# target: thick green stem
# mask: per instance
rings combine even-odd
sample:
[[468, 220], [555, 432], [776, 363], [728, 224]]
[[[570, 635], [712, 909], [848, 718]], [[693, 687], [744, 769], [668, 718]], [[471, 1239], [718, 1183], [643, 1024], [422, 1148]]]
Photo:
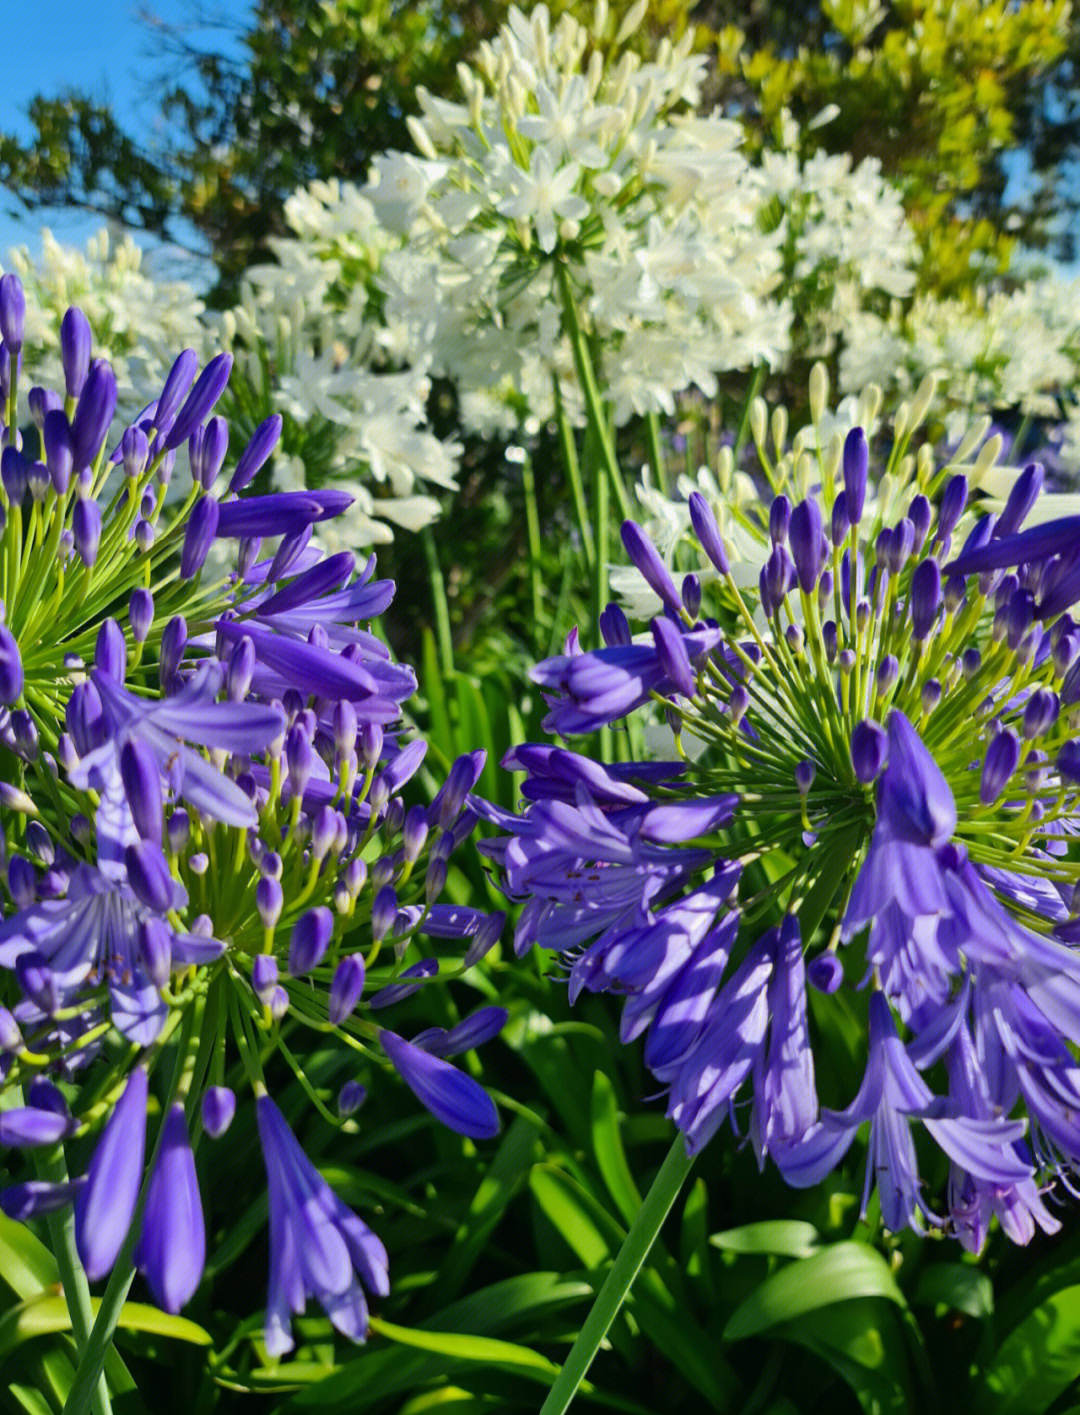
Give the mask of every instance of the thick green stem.
[[580, 326], [568, 270], [564, 264], [558, 263], [557, 270], [561, 303], [567, 332], [571, 342], [576, 370], [584, 398], [590, 428], [594, 435], [623, 520], [631, 517], [632, 509], [615, 453], [613, 440], [608, 427], [587, 341]]
[[420, 533], [428, 566], [441, 671], [448, 680], [454, 676], [454, 656], [448, 604], [445, 583], [439, 560], [434, 536], [430, 526], [425, 526]]
[[562, 1415], [570, 1406], [606, 1334], [624, 1302], [694, 1162], [686, 1153], [685, 1140], [679, 1134], [652, 1185], [576, 1340], [540, 1411], [540, 1415]]
[[[78, 1354], [81, 1359], [89, 1341], [93, 1320], [89, 1283], [79, 1258], [75, 1242], [73, 1209], [69, 1206], [46, 1217], [51, 1246], [57, 1265]], [[35, 1166], [39, 1179], [51, 1183], [66, 1183], [69, 1177], [62, 1146], [53, 1151], [35, 1151]], [[91, 1386], [91, 1409], [95, 1415], [111, 1415], [112, 1409], [105, 1377], [100, 1373], [95, 1386]]]

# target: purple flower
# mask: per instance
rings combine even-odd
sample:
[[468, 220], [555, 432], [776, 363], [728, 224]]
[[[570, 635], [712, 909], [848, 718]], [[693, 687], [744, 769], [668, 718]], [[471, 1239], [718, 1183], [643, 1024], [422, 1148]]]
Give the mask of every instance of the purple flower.
[[441, 1123], [458, 1133], [479, 1139], [491, 1138], [499, 1131], [498, 1119], [493, 1102], [477, 1082], [454, 1067], [391, 1032], [383, 1030], [379, 1041], [398, 1073], [425, 1107]]
[[145, 1277], [158, 1305], [168, 1312], [177, 1314], [195, 1293], [202, 1276], [206, 1250], [205, 1226], [195, 1167], [182, 1103], [172, 1104], [165, 1119], [154, 1164], [151, 1171], [140, 1236], [134, 1254], [135, 1265]]
[[130, 1229], [142, 1180], [148, 1083], [146, 1070], [135, 1067], [100, 1136], [87, 1172], [85, 1186], [80, 1190], [75, 1207], [75, 1229], [78, 1252], [88, 1277], [93, 1281], [105, 1276], [112, 1268]]
[[315, 1296], [337, 1330], [353, 1341], [362, 1342], [367, 1336], [367, 1305], [363, 1289], [379, 1297], [389, 1292], [387, 1253], [380, 1240], [338, 1198], [308, 1160], [272, 1099], [264, 1094], [255, 1099], [258, 1129], [267, 1174], [270, 1208], [270, 1273], [264, 1337], [268, 1354], [279, 1357], [292, 1349], [291, 1315], [303, 1313], [307, 1296]]

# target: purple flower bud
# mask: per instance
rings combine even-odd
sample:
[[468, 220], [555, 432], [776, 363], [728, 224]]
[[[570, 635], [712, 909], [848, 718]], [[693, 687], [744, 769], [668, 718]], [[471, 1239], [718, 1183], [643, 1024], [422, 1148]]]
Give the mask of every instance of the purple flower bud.
[[373, 937], [376, 942], [381, 941], [391, 929], [397, 916], [398, 904], [396, 892], [391, 884], [387, 884], [378, 890], [372, 903], [371, 914], [371, 924]]
[[337, 828], [337, 813], [328, 805], [323, 805], [317, 812], [312, 826], [310, 847], [313, 858], [317, 861], [322, 861], [329, 851], [335, 839]]
[[279, 1022], [288, 1013], [289, 999], [288, 993], [284, 986], [279, 986], [273, 989], [268, 1005], [272, 1019]]
[[816, 766], [812, 761], [804, 760], [796, 764], [794, 772], [795, 783], [800, 796], [807, 796], [816, 774]]
[[822, 636], [827, 660], [830, 665], [835, 662], [838, 649], [838, 633], [836, 624], [832, 619], [824, 621], [822, 625]]
[[496, 911], [484, 917], [471, 941], [463, 959], [462, 967], [468, 969], [484, 958], [501, 936], [506, 923], [506, 911]]
[[229, 429], [226, 420], [220, 416], [215, 416], [203, 427], [196, 427], [189, 438], [189, 456], [193, 477], [206, 490], [210, 489], [218, 477], [228, 449]]
[[433, 903], [441, 894], [446, 882], [448, 871], [447, 861], [444, 857], [433, 855], [429, 860], [425, 880], [425, 898], [428, 904]]
[[63, 401], [57, 393], [53, 390], [36, 386], [31, 388], [28, 398], [31, 416], [39, 432], [43, 432], [45, 417], [49, 411], [62, 409]]
[[356, 709], [347, 699], [341, 699], [335, 705], [333, 715], [333, 724], [335, 748], [339, 756], [347, 760], [355, 748], [358, 729]]
[[271, 875], [264, 875], [256, 884], [256, 906], [264, 928], [273, 929], [281, 915], [284, 899], [283, 889], [278, 878]]
[[[153, 422], [159, 433], [166, 434], [173, 428], [178, 408], [193, 383], [198, 363], [197, 355], [193, 349], [185, 349], [176, 359], [168, 375], [158, 400]], [[186, 439], [181, 438], [172, 447]]]
[[697, 619], [701, 608], [702, 594], [700, 580], [696, 574], [690, 573], [684, 576], [681, 588], [682, 600], [687, 612], [693, 620]]
[[21, 505], [27, 490], [29, 474], [29, 465], [26, 458], [14, 445], [8, 444], [0, 454], [0, 480], [10, 503], [14, 506]]
[[367, 878], [367, 864], [362, 858], [354, 857], [346, 867], [344, 878], [346, 886], [353, 897], [357, 896], [363, 888]]
[[244, 580], [257, 560], [261, 545], [261, 539], [257, 537], [247, 537], [240, 541], [238, 549], [238, 576], [240, 580]]
[[282, 426], [282, 418], [280, 414], [273, 414], [258, 427], [241, 455], [229, 484], [230, 492], [237, 493], [245, 488], [253, 479], [275, 449], [281, 434]]
[[6, 1008], [0, 1006], [0, 1051], [9, 1052], [16, 1052], [22, 1049], [23, 1043], [22, 1034], [12, 1013]]
[[242, 702], [246, 697], [252, 682], [256, 661], [256, 653], [254, 643], [250, 636], [245, 635], [235, 646], [230, 656], [226, 673], [226, 689], [229, 700], [233, 702]]
[[794, 655], [798, 656], [802, 654], [804, 647], [804, 637], [801, 627], [795, 623], [789, 623], [785, 630], [785, 638]]
[[843, 982], [843, 966], [835, 952], [829, 951], [818, 955], [807, 965], [806, 978], [808, 983], [817, 991], [828, 995], [836, 992]]
[[205, 1262], [206, 1241], [205, 1226], [193, 1154], [191, 1149], [183, 1104], [178, 1101], [171, 1106], [164, 1121], [149, 1181], [141, 1231], [134, 1253], [135, 1266], [143, 1274], [159, 1307], [174, 1315], [191, 1299], [200, 1283]]
[[97, 502], [89, 498], [77, 499], [73, 512], [72, 528], [76, 550], [85, 565], [91, 567], [96, 561], [102, 529], [102, 512]]
[[212, 1139], [217, 1139], [224, 1135], [230, 1127], [236, 1111], [236, 1097], [232, 1090], [223, 1086], [211, 1086], [203, 1096], [201, 1110], [203, 1127], [207, 1135]]
[[75, 1206], [76, 1244], [86, 1273], [93, 1282], [103, 1277], [111, 1270], [129, 1232], [143, 1175], [146, 1106], [148, 1086], [146, 1070], [139, 1066], [133, 1072], [100, 1137]]
[[15, 961], [16, 980], [26, 997], [45, 1014], [51, 1016], [59, 1008], [59, 990], [55, 976], [42, 955], [34, 948], [20, 954]]
[[42, 433], [46, 462], [53, 487], [59, 495], [67, 491], [74, 468], [74, 454], [70, 424], [62, 409], [51, 409], [45, 413]]
[[729, 562], [720, 532], [710, 505], [700, 492], [695, 491], [689, 495], [688, 504], [691, 521], [696, 536], [705, 554], [723, 577], [729, 575]]
[[842, 470], [847, 513], [850, 523], [857, 526], [861, 522], [865, 500], [868, 473], [869, 451], [866, 437], [862, 428], [854, 427], [847, 435], [843, 449]]
[[141, 553], [146, 554], [152, 548], [157, 534], [152, 523], [144, 519], [140, 518], [136, 523], [134, 530], [134, 535], [137, 547]]
[[17, 701], [23, 690], [24, 676], [18, 643], [6, 625], [0, 623], [0, 704], [11, 706]]
[[1012, 488], [994, 531], [994, 539], [1012, 535], [1018, 531], [1034, 505], [1042, 489], [1044, 478], [1044, 469], [1041, 463], [1032, 462], [1023, 469]]
[[8, 861], [7, 880], [9, 892], [17, 908], [26, 908], [35, 901], [37, 889], [37, 873], [29, 860], [22, 856], [15, 855]]
[[126, 674], [127, 650], [123, 633], [115, 619], [108, 618], [102, 624], [97, 637], [95, 649], [95, 665], [103, 673], [118, 683], [123, 683]]
[[1023, 718], [1023, 734], [1025, 739], [1030, 741], [1046, 732], [1057, 719], [1060, 706], [1058, 695], [1049, 689], [1040, 688], [1033, 693], [1026, 706]]
[[683, 637], [676, 625], [663, 616], [651, 620], [651, 627], [660, 665], [666, 677], [678, 692], [688, 698], [693, 698], [697, 690], [695, 678]]
[[140, 957], [148, 977], [156, 987], [162, 988], [168, 985], [172, 966], [172, 933], [165, 921], [159, 918], [146, 918], [140, 922], [138, 940]]
[[671, 576], [651, 540], [639, 525], [631, 520], [627, 520], [622, 523], [621, 533], [624, 546], [630, 559], [646, 581], [667, 607], [678, 613], [681, 608], [681, 601]]
[[151, 591], [145, 588], [138, 588], [132, 592], [129, 604], [129, 619], [135, 643], [145, 642], [153, 622], [154, 612], [154, 603]]
[[165, 449], [175, 449], [189, 438], [197, 425], [203, 422], [218, 400], [226, 387], [231, 372], [233, 357], [227, 352], [218, 355], [208, 363], [192, 388], [174, 423], [165, 438]]
[[128, 426], [121, 439], [121, 453], [125, 476], [132, 479], [141, 477], [146, 468], [149, 457], [149, 442], [145, 432], [138, 426]]
[[192, 509], [187, 523], [181, 557], [180, 570], [181, 578], [185, 580], [193, 578], [203, 566], [216, 534], [220, 513], [219, 505], [211, 496], [202, 496]]
[[24, 761], [31, 762], [38, 760], [39, 740], [37, 727], [30, 713], [24, 709], [17, 709], [11, 712], [9, 724], [14, 747], [17, 753]]
[[56, 1144], [69, 1136], [78, 1127], [70, 1115], [48, 1108], [41, 1108], [31, 1105], [10, 1108], [0, 1113], [0, 1145], [16, 1148], [35, 1149]]
[[940, 682], [936, 679], [929, 679], [923, 685], [920, 696], [922, 707], [925, 713], [930, 714], [939, 705], [942, 695], [942, 688]]
[[382, 1031], [380, 1040], [384, 1050], [399, 1074], [421, 1102], [440, 1122], [456, 1132], [478, 1138], [491, 1138], [498, 1131], [498, 1119], [492, 1100], [478, 1083], [448, 1063], [407, 1042], [393, 1033]]
[[365, 966], [361, 954], [349, 954], [342, 958], [336, 967], [329, 994], [328, 1009], [329, 1019], [332, 1025], [339, 1027], [353, 1011], [362, 996], [365, 980]]
[[850, 522], [847, 512], [847, 500], [845, 491], [840, 491], [833, 504], [831, 519], [831, 535], [834, 546], [840, 546], [847, 536], [850, 529]]
[[314, 755], [310, 740], [301, 726], [297, 723], [290, 728], [286, 738], [285, 752], [289, 786], [293, 795], [302, 795], [314, 766]]
[[937, 534], [937, 540], [943, 542], [954, 530], [962, 515], [966, 505], [968, 489], [966, 477], [962, 474], [955, 474], [946, 485], [941, 501]]
[[109, 364], [100, 358], [92, 364], [77, 404], [71, 426], [71, 436], [74, 471], [79, 472], [94, 463], [103, 444], [115, 412], [117, 400], [116, 378]]
[[898, 679], [899, 669], [898, 659], [893, 655], [889, 654], [883, 657], [876, 670], [876, 690], [878, 697], [884, 697], [890, 692]]
[[891, 532], [886, 554], [888, 566], [893, 575], [898, 574], [910, 558], [914, 544], [915, 530], [913, 523], [905, 516]]
[[916, 566], [911, 579], [910, 602], [913, 638], [920, 643], [928, 637], [938, 616], [942, 601], [942, 592], [940, 568], [934, 559], [924, 559]]
[[142, 838], [161, 844], [163, 803], [160, 772], [154, 752], [144, 739], [132, 737], [124, 743], [120, 751], [120, 769], [125, 793], [136, 829]]
[[290, 940], [288, 971], [292, 977], [304, 976], [318, 966], [327, 951], [333, 932], [333, 915], [327, 907], [319, 906], [304, 913], [294, 926]]
[[775, 546], [764, 564], [762, 572], [762, 584], [767, 587], [769, 601], [775, 607], [773, 611], [778, 610], [784, 599], [795, 583], [796, 575], [796, 568], [787, 548], [783, 546]]
[[986, 749], [980, 781], [980, 800], [984, 806], [992, 805], [1001, 795], [1019, 762], [1020, 748], [1019, 738], [1011, 728], [1005, 727], [994, 736]]
[[77, 307], [70, 307], [66, 312], [61, 323], [61, 355], [65, 378], [66, 393], [69, 398], [78, 398], [83, 390], [89, 370], [92, 348], [92, 332], [84, 312]]
[[[311, 523], [305, 523], [299, 531], [284, 535], [272, 560], [266, 578], [268, 583], [275, 583], [290, 573], [310, 540], [312, 533]], [[247, 498], [242, 505], [250, 506], [252, 501], [257, 500], [262, 503], [274, 498]], [[283, 528], [279, 527], [275, 530], [265, 529], [262, 534], [282, 534]]]
[[362, 1084], [356, 1081], [347, 1081], [341, 1088], [338, 1098], [338, 1111], [340, 1116], [347, 1117], [359, 1110], [367, 1098], [367, 1090]]
[[0, 336], [12, 354], [18, 354], [22, 347], [24, 338], [26, 301], [22, 284], [18, 276], [12, 273], [7, 273], [0, 277]]
[[152, 840], [142, 839], [136, 843], [125, 848], [124, 858], [128, 881], [137, 898], [148, 908], [157, 914], [164, 914], [173, 906], [177, 893], [177, 887], [168, 869], [168, 864], [159, 844]]
[[177, 671], [183, 658], [187, 642], [187, 624], [182, 616], [177, 615], [170, 619], [163, 631], [160, 650], [160, 680], [163, 687], [167, 690]]
[[888, 756], [888, 735], [880, 724], [872, 720], [864, 720], [855, 725], [851, 739], [851, 759], [857, 780], [864, 784], [869, 784], [876, 780], [885, 766]]
[[775, 497], [771, 505], [769, 516], [769, 534], [774, 545], [783, 544], [787, 538], [791, 521], [792, 507], [789, 498], [782, 494]]
[[1020, 589], [1011, 596], [1007, 609], [1007, 636], [1008, 646], [1015, 651], [1030, 628], [1035, 618], [1035, 600], [1030, 590]]
[[932, 507], [927, 497], [920, 492], [913, 498], [908, 510], [907, 517], [911, 521], [914, 531], [914, 539], [912, 551], [916, 556], [921, 552], [929, 531], [932, 517]]
[[277, 961], [273, 955], [262, 953], [253, 957], [251, 982], [253, 991], [262, 1003], [269, 1005], [273, 993], [279, 982], [279, 973]]
[[1058, 772], [1063, 779], [1075, 784], [1080, 784], [1080, 740], [1072, 739], [1063, 744], [1056, 761]]
[[204, 852], [198, 852], [191, 854], [188, 858], [188, 866], [191, 872], [197, 876], [201, 876], [205, 874], [209, 866], [209, 856]]
[[364, 722], [360, 730], [360, 754], [364, 767], [368, 770], [374, 769], [381, 757], [383, 746], [383, 732], [381, 727], [378, 723]]
[[426, 809], [419, 804], [410, 808], [405, 817], [403, 825], [403, 837], [402, 842], [405, 860], [409, 863], [415, 862], [423, 849], [428, 833], [428, 825]]

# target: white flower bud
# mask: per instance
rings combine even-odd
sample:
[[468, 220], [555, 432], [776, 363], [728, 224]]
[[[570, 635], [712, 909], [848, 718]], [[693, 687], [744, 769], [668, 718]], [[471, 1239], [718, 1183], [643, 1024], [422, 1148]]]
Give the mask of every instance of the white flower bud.
[[817, 362], [812, 366], [809, 382], [809, 398], [811, 419], [815, 425], [820, 422], [826, 410], [829, 393], [829, 381], [827, 371], [823, 363]]
[[951, 460], [952, 463], [959, 464], [965, 463], [986, 435], [992, 423], [991, 415], [985, 415], [970, 425], [964, 434]]
[[615, 41], [616, 47], [620, 47], [634, 35], [640, 26], [648, 10], [648, 0], [639, 0], [627, 11], [616, 34]]
[[774, 448], [777, 456], [783, 455], [787, 434], [789, 417], [785, 405], [778, 405], [773, 410], [771, 420], [771, 433]]
[[981, 448], [972, 471], [970, 482], [973, 487], [977, 487], [985, 473], [995, 464], [1001, 453], [1003, 445], [1003, 439], [1001, 433], [995, 433], [992, 437], [988, 438]]

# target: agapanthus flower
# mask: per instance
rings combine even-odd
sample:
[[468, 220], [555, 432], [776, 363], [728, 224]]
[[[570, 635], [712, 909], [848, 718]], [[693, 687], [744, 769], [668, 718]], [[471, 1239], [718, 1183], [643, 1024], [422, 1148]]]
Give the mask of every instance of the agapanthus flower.
[[[503, 764], [527, 773], [518, 814], [473, 802], [503, 833], [482, 844], [510, 897], [524, 903], [514, 943], [520, 954], [534, 944], [559, 952], [573, 1002], [582, 987], [623, 996], [623, 1040], [644, 1037], [643, 1054], [692, 1153], [726, 1121], [793, 1185], [815, 1184], [844, 1161], [863, 1125], [869, 1126], [863, 1212], [876, 1188], [886, 1227], [941, 1228], [977, 1250], [994, 1215], [1015, 1242], [1058, 1226], [1050, 1196], [1080, 1164], [1080, 953], [1078, 829], [1080, 630], [1069, 611], [1080, 598], [1076, 520], [1055, 518], [1036, 465], [1014, 475], [1011, 493], [989, 510], [971, 486], [994, 460], [994, 442], [971, 464], [937, 466], [929, 449], [908, 450], [929, 396], [916, 413], [901, 411], [884, 477], [870, 475], [871, 449], [861, 427], [773, 459], [759, 447], [773, 497], [738, 510], [746, 537], [758, 545], [756, 586], [734, 572], [725, 536], [700, 491], [689, 494], [690, 564], [711, 569], [676, 586], [676, 555], [663, 556], [639, 526], [626, 523], [622, 540], [656, 614], [638, 635], [614, 604], [601, 617], [602, 646], [583, 651], [576, 638], [532, 671], [548, 702], [550, 731], [581, 736], [634, 714], [661, 713], [671, 760], [604, 763], [570, 750], [528, 743]], [[806, 1002], [808, 987], [866, 1021], [866, 1071], [857, 1095], [818, 1097], [821, 1036]], [[939, 1148], [952, 1166], [947, 1194], [927, 1191], [925, 1150]]]
[[[17, 1182], [0, 1197], [4, 1211], [29, 1219], [74, 1201], [76, 1244], [90, 1279], [104, 1278], [123, 1255], [165, 1309], [178, 1312], [200, 1286], [207, 1244], [194, 1147], [224, 1135], [245, 1092], [254, 1096], [270, 1191], [271, 1261], [265, 1344], [278, 1355], [290, 1348], [288, 1318], [313, 1294], [345, 1336], [362, 1341], [367, 1331], [365, 1296], [387, 1293], [387, 1257], [378, 1239], [339, 1201], [304, 1156], [271, 1098], [279, 1073], [304, 1075], [303, 1032], [347, 1046], [360, 1071], [332, 1123], [345, 1124], [377, 1072], [398, 1073], [437, 1121], [466, 1136], [489, 1138], [499, 1126], [492, 1101], [477, 1080], [447, 1059], [492, 1039], [507, 1015], [489, 1007], [453, 1026], [399, 1035], [391, 1004], [462, 971], [461, 962], [491, 947], [505, 916], [438, 904], [450, 858], [477, 822], [466, 803], [484, 765], [484, 752], [464, 754], [429, 807], [403, 798], [427, 745], [402, 720], [417, 680], [373, 631], [395, 588], [348, 552], [327, 557], [311, 545], [311, 527], [339, 514], [349, 497], [335, 490], [246, 497], [247, 462], [268, 456], [278, 429], [261, 430], [226, 476], [228, 431], [214, 409], [230, 373], [222, 355], [200, 373], [190, 351], [177, 358], [159, 397], [120, 438], [110, 431], [114, 389], [108, 365], [83, 362], [86, 322], [73, 314], [60, 341], [79, 394], [58, 395], [45, 420], [44, 449], [62, 475], [41, 479], [17, 424], [14, 385], [5, 412], [0, 566], [7, 615], [0, 638], [1, 738], [13, 755], [12, 779], [0, 784], [7, 897], [0, 922], [0, 961], [11, 1007], [0, 1009], [2, 1083], [25, 1087], [26, 1104], [2, 1111], [0, 1143], [27, 1150], [90, 1131], [96, 1136], [85, 1173], [68, 1180]], [[176, 446], [188, 445], [191, 493], [170, 511], [164, 495]], [[235, 542], [236, 570], [214, 578], [203, 571], [214, 539]], [[71, 1109], [44, 1072], [72, 1083]]]

